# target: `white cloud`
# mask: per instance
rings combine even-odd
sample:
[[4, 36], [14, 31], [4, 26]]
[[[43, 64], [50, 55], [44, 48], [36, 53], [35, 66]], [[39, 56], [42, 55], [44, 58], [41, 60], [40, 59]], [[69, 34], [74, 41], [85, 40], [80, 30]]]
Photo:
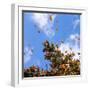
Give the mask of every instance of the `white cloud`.
[[59, 49], [64, 53], [65, 53], [65, 51], [71, 52], [69, 43], [64, 43], [60, 45]]
[[[35, 23], [40, 29], [40, 30], [46, 34], [47, 36], [51, 38], [52, 37], [55, 35], [55, 31], [53, 29], [53, 25], [56, 15], [54, 14], [48, 14], [42, 13], [44, 14], [38, 13], [33, 13], [32, 16], [32, 18]], [[51, 16], [51, 21], [50, 19]]]
[[80, 35], [76, 34], [71, 34], [70, 37], [71, 40], [75, 40], [76, 38], [77, 37]]
[[31, 58], [33, 54], [32, 49], [28, 47], [25, 47], [24, 52], [24, 63], [27, 63], [30, 59], [31, 61]]
[[76, 29], [79, 24], [80, 26], [80, 20], [81, 19], [77, 18], [73, 21], [73, 29]]
[[[80, 60], [80, 56], [77, 54], [80, 53], [80, 49], [73, 46], [68, 43], [63, 43], [65, 44], [61, 44], [59, 48], [65, 55], [66, 53], [65, 52], [66, 50], [69, 54], [70, 53], [74, 52], [75, 56], [74, 55], [73, 59], [78, 60], [76, 59]], [[71, 49], [72, 47], [72, 51]]]
[[69, 39], [72, 40], [76, 41], [77, 42], [81, 41], [80, 40], [80, 35], [76, 33], [77, 34], [71, 34]]
[[70, 40], [74, 42], [74, 47], [76, 47], [77, 48], [80, 43], [80, 35], [76, 33], [77, 34], [71, 34], [69, 38]]
[[[59, 48], [62, 52], [66, 54], [65, 52], [66, 50], [69, 54], [70, 53], [74, 52], [75, 54], [76, 55], [72, 58], [76, 60], [76, 59], [80, 60], [80, 56], [77, 54], [81, 52], [80, 51], [79, 44], [77, 44], [81, 41], [78, 41], [79, 35], [77, 34], [72, 34], [71, 36], [70, 34], [69, 41], [68, 42], [62, 43], [59, 47]], [[74, 41], [74, 45], [73, 43]]]

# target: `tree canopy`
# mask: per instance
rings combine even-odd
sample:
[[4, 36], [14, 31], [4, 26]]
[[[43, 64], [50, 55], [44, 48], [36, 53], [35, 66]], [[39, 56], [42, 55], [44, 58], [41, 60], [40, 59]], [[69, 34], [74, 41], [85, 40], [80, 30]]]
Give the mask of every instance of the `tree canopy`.
[[[42, 51], [43, 51], [45, 60], [48, 60], [52, 63], [50, 64], [51, 68], [50, 71], [41, 69], [40, 68], [35, 66], [31, 66], [30, 68], [24, 70], [24, 77], [32, 77], [47, 76], [58, 76], [73, 75], [80, 75], [80, 60], [76, 59], [74, 59], [72, 58], [76, 55], [75, 54], [74, 52], [68, 53], [68, 51], [65, 51], [65, 53], [62, 52], [57, 44], [51, 43], [50, 44], [48, 40], [46, 40], [43, 44], [44, 47]], [[80, 56], [80, 53], [79, 54]]]

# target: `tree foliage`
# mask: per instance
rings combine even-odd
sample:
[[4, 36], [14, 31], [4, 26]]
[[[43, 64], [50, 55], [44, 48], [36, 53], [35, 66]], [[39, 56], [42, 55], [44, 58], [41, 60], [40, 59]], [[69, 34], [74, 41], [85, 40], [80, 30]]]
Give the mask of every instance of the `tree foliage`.
[[69, 51], [65, 51], [65, 53], [63, 53], [60, 49], [57, 44], [49, 43], [50, 42], [46, 40], [43, 44], [44, 47], [43, 50], [45, 60], [49, 60], [51, 63], [50, 67], [51, 65], [51, 69], [50, 71], [41, 69], [39, 67], [33, 66], [28, 69], [25, 69], [24, 72], [24, 77], [32, 77], [36, 76], [34, 77], [45, 76], [57, 76], [72, 75], [80, 75], [80, 61], [78, 59], [76, 60], [72, 58], [75, 56], [74, 52], [70, 53], [67, 52]]

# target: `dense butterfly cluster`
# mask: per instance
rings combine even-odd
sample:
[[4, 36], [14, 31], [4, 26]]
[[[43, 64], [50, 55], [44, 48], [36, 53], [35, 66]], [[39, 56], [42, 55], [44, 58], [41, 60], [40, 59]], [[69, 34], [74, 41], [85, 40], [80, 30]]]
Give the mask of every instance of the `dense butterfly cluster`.
[[[56, 43], [56, 45], [52, 43], [48, 43], [50, 42], [46, 40], [46, 41], [43, 43], [44, 47], [43, 51], [45, 60], [49, 60], [51, 63], [50, 67], [51, 65], [51, 70], [47, 71], [49, 70], [43, 70], [38, 67], [34, 66], [32, 66], [29, 68], [24, 70], [24, 77], [33, 77], [48, 76], [58, 76], [73, 75], [80, 75], [80, 60], [76, 59], [73, 59], [74, 55], [75, 56], [74, 52], [70, 53], [67, 52], [69, 51], [65, 51], [65, 53], [63, 53], [60, 49]], [[80, 56], [80, 53], [79, 54]]]

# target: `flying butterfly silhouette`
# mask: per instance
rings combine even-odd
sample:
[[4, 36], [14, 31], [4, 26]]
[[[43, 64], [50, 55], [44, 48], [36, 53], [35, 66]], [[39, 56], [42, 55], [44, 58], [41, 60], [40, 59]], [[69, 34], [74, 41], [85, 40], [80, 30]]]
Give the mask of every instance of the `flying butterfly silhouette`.
[[78, 55], [80, 55], [80, 52], [78, 52]]
[[50, 21], [52, 21], [52, 15], [49, 16]]
[[58, 27], [56, 27], [56, 33], [58, 31]]
[[40, 33], [40, 30], [36, 31], [39, 33]]
[[61, 42], [62, 43], [64, 43], [63, 39]]

